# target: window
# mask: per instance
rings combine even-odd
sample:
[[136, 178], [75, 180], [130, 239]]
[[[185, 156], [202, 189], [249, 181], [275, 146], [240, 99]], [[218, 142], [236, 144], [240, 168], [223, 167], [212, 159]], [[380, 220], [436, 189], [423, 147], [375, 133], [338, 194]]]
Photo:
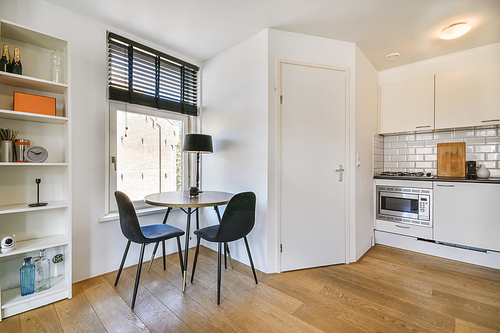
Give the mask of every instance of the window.
[[152, 107], [159, 109], [172, 111], [193, 116], [197, 116], [197, 75], [198, 67], [110, 32], [108, 32], [108, 63], [109, 95], [110, 100], [120, 101]]
[[115, 190], [124, 191], [131, 199], [137, 208], [144, 207], [143, 198], [148, 194], [165, 191], [184, 190], [183, 181], [186, 170], [184, 160], [187, 156], [182, 153], [182, 141], [188, 121], [187, 116], [124, 103], [110, 102], [110, 151], [111, 163], [109, 171], [109, 211], [117, 211], [114, 195]]

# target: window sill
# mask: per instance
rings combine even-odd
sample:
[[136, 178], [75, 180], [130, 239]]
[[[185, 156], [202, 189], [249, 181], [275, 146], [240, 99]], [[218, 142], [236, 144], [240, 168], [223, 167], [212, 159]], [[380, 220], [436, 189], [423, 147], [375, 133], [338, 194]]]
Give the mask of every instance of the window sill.
[[[161, 213], [166, 211], [167, 207], [152, 207], [150, 208], [146, 208], [138, 209], [137, 208], [136, 213], [138, 217]], [[98, 221], [100, 223], [105, 222], [114, 221], [119, 219], [119, 215], [118, 212], [111, 212], [99, 218]]]

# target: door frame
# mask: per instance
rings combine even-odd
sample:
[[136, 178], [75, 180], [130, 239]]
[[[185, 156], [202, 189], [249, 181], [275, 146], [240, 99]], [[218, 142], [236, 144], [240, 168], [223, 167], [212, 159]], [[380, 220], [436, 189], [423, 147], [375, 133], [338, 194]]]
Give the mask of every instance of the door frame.
[[276, 102], [278, 113], [277, 140], [278, 140], [278, 159], [277, 163], [278, 175], [277, 200], [278, 205], [277, 214], [277, 246], [276, 251], [277, 259], [277, 269], [278, 273], [282, 273], [281, 252], [281, 231], [282, 225], [281, 221], [282, 203], [282, 170], [283, 166], [282, 159], [282, 105], [280, 102], [280, 97], [282, 94], [282, 64], [296, 65], [344, 72], [345, 76], [345, 91], [346, 93], [345, 100], [345, 164], [344, 168], [345, 204], [344, 211], [345, 221], [345, 254], [344, 263], [349, 263], [350, 253], [350, 204], [351, 200], [350, 195], [351, 182], [350, 141], [350, 72], [349, 68], [344, 68], [335, 66], [305, 62], [277, 58], [277, 81], [278, 92], [276, 95]]

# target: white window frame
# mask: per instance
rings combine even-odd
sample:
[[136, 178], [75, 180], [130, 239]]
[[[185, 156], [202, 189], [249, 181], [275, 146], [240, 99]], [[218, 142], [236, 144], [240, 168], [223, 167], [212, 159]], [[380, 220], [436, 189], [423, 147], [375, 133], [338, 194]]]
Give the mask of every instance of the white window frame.
[[[178, 120], [183, 122], [183, 136], [190, 131], [190, 116], [174, 112], [159, 110], [153, 108], [121, 102], [109, 101], [108, 133], [107, 134], [108, 143], [107, 147], [106, 186], [106, 207], [107, 215], [113, 215], [117, 213], [117, 208], [114, 193], [117, 187], [116, 181], [117, 176], [112, 159], [113, 156], [117, 156], [117, 136], [116, 119], [117, 111], [123, 111], [137, 113], [147, 115], [154, 117], [168, 118]], [[189, 186], [189, 160], [187, 154], [182, 153], [182, 168], [181, 172], [182, 184], [182, 191], [187, 190]], [[134, 206], [137, 210], [148, 209], [152, 207], [141, 200], [133, 201]]]

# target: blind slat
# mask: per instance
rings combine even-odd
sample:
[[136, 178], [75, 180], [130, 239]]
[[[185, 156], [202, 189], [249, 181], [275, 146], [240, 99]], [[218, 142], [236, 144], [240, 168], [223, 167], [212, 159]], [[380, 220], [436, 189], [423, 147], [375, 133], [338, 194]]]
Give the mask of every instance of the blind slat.
[[196, 116], [198, 112], [197, 107], [197, 75], [198, 67], [112, 33], [108, 33], [108, 79], [109, 99], [148, 106], [157, 108]]

